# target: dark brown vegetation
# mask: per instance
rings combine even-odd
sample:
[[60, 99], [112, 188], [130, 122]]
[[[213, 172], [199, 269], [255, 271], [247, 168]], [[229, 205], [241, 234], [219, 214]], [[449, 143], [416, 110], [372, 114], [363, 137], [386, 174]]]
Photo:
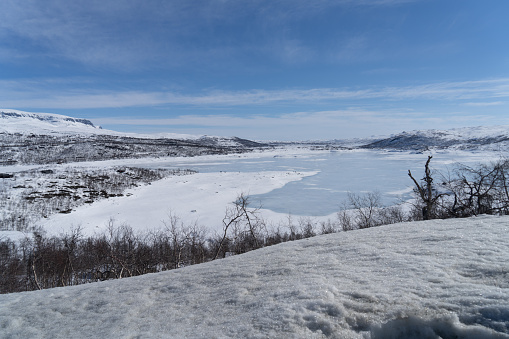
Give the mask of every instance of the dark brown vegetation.
[[[7, 240], [0, 241], [0, 293], [9, 293], [83, 284], [111, 279], [115, 279], [174, 269], [246, 252], [254, 249], [279, 243], [314, 236], [315, 232], [306, 232], [306, 227], [293, 226], [282, 232], [281, 227], [269, 233], [257, 213], [247, 209], [247, 197], [243, 202], [227, 212], [224, 221], [225, 231], [222, 235], [208, 236], [203, 228], [196, 225], [184, 225], [175, 215], [170, 215], [162, 230], [136, 235], [128, 225], [115, 226], [114, 220], [110, 220], [108, 230], [104, 234], [84, 237], [79, 227], [59, 236], [48, 237], [41, 233], [37, 233], [18, 242]], [[244, 213], [250, 213], [249, 221]]]
[[416, 180], [409, 170], [408, 174], [414, 183], [417, 202], [414, 206], [416, 219], [429, 220], [427, 219], [467, 217], [486, 214], [509, 215], [509, 160], [502, 160], [489, 164], [482, 164], [475, 167], [460, 165], [446, 176], [440, 173], [433, 173], [430, 167], [431, 156], [429, 156], [425, 166], [425, 175], [420, 181]]

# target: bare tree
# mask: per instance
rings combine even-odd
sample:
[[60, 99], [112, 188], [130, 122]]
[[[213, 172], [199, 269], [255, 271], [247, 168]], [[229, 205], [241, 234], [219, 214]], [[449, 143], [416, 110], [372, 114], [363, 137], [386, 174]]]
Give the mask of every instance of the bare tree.
[[448, 210], [451, 217], [461, 217], [482, 214], [504, 214], [508, 211], [509, 203], [509, 195], [507, 177], [507, 173], [509, 164], [507, 160], [488, 164], [483, 164], [473, 167], [462, 165], [456, 170], [456, 177], [446, 182], [454, 199], [449, 203]]
[[433, 184], [433, 179], [431, 174], [430, 163], [432, 156], [428, 156], [425, 166], [425, 176], [421, 180], [420, 184], [412, 175], [411, 170], [408, 170], [408, 175], [412, 180], [414, 182], [415, 186], [414, 190], [420, 199], [420, 201], [423, 205], [422, 210], [422, 219], [427, 220], [435, 218], [437, 215], [437, 210], [436, 210], [438, 201], [447, 194], [443, 193], [439, 193], [435, 188]]
[[321, 234], [327, 234], [336, 233], [337, 231], [337, 223], [333, 222], [332, 220], [328, 219], [329, 220], [320, 222], [321, 230]]
[[302, 236], [304, 238], [314, 237], [316, 235], [315, 226], [311, 218], [307, 217], [301, 217], [299, 220], [299, 224]]
[[[223, 252], [223, 257], [225, 254], [224, 247], [227, 242], [232, 242], [236, 247], [235, 252], [242, 253], [248, 250], [261, 247], [261, 232], [264, 227], [264, 222], [259, 215], [259, 208], [249, 208], [249, 197], [241, 193], [233, 203], [233, 206], [227, 207], [223, 221], [223, 234], [219, 242], [214, 259], [218, 258], [220, 253]], [[227, 236], [230, 234], [231, 238]]]
[[345, 201], [337, 214], [337, 217], [340, 225], [343, 231], [348, 231], [353, 230], [357, 228], [354, 221], [352, 216], [352, 212], [349, 210], [349, 206]]
[[380, 225], [380, 219], [378, 213], [382, 207], [381, 202], [381, 197], [379, 192], [369, 192], [363, 195], [359, 195], [349, 192], [348, 197], [351, 208], [353, 208], [355, 212], [356, 223], [359, 229], [369, 228]]
[[172, 251], [171, 260], [173, 263], [173, 268], [180, 268], [183, 263], [183, 259], [182, 257], [186, 244], [189, 240], [188, 235], [188, 229], [184, 225], [180, 218], [170, 212], [168, 216], [168, 220], [163, 222], [166, 232], [169, 236]]

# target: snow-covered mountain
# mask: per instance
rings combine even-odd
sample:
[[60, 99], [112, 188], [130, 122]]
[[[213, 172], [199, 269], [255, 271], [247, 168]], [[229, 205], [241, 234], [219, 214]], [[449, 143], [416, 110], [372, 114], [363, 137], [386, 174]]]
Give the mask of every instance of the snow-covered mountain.
[[8, 338], [124, 338], [128, 337], [159, 338], [411, 338], [463, 338], [467, 339], [509, 338], [509, 286], [508, 217], [484, 217], [405, 223], [326, 235], [272, 246], [233, 257], [170, 271], [130, 278], [31, 292], [0, 295], [0, 336]]
[[229, 146], [250, 145], [255, 147], [258, 143], [236, 137], [227, 137], [200, 135], [196, 135], [177, 133], [168, 133], [146, 134], [121, 132], [104, 129], [99, 126], [94, 125], [91, 120], [50, 113], [37, 113], [8, 109], [0, 109], [0, 133], [10, 133], [44, 135], [67, 135], [71, 134], [86, 135], [92, 134], [99, 135], [109, 135], [119, 137], [124, 137], [148, 139], [166, 139], [189, 140], [199, 141], [203, 144], [218, 146]]
[[56, 162], [83, 161], [91, 161], [124, 158], [155, 157], [168, 156], [190, 156], [206, 154], [219, 154], [245, 152], [251, 149], [266, 146], [259, 143], [236, 137], [224, 137], [177, 134], [170, 133], [151, 135], [119, 132], [103, 129], [94, 125], [91, 121], [62, 115], [46, 113], [33, 113], [14, 110], [0, 109], [0, 142], [5, 145], [0, 151], [0, 164], [42, 164]]
[[[104, 129], [95, 125], [89, 119], [76, 118], [64, 115], [49, 113], [38, 113], [7, 109], [0, 109], [0, 133], [15, 133], [24, 135], [28, 134], [43, 135], [71, 135], [75, 134], [82, 135], [109, 135], [119, 137], [129, 137], [151, 139], [168, 139], [191, 140], [206, 139], [215, 138], [201, 135], [196, 135], [176, 133], [143, 134], [135, 133], [128, 133]], [[216, 139], [232, 139], [230, 138], [220, 138], [216, 137]]]
[[90, 120], [70, 117], [62, 115], [47, 113], [34, 113], [8, 109], [0, 109], [0, 132], [9, 133], [28, 133], [41, 134], [58, 132], [63, 133], [97, 133], [101, 128], [93, 124]]
[[170, 139], [195, 140], [205, 137], [200, 135], [196, 135], [173, 133], [144, 134], [120, 132], [101, 128], [88, 119], [76, 118], [64, 115], [49, 113], [38, 113], [7, 109], [0, 109], [0, 133], [15, 133], [24, 135], [28, 134], [43, 135], [71, 135], [75, 134], [82, 135], [105, 135], [141, 138], [154, 139], [158, 139], [165, 138]]
[[365, 148], [393, 149], [408, 150], [425, 150], [433, 148], [438, 149], [455, 149], [478, 150], [505, 150], [509, 149], [509, 126], [493, 126], [489, 127], [483, 126], [471, 127], [446, 130], [429, 130], [405, 132], [381, 139], [363, 146]]

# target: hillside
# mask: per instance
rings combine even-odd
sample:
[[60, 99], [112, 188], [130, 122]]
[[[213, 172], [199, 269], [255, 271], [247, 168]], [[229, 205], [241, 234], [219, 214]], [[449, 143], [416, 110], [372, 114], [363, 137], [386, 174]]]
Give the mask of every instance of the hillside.
[[484, 217], [406, 223], [328, 235], [272, 246], [233, 257], [162, 273], [64, 288], [5, 295], [0, 295], [0, 327], [4, 337], [20, 338], [37, 337], [43, 338], [96, 337], [194, 338], [509, 338], [509, 247], [508, 217]]
[[379, 149], [414, 150], [421, 151], [433, 149], [441, 150], [446, 149], [475, 150], [505, 150], [509, 149], [509, 126], [493, 126], [491, 127], [480, 127], [460, 128], [448, 130], [429, 130], [405, 132], [375, 141], [362, 146], [362, 148]]
[[100, 127], [94, 125], [90, 120], [70, 117], [62, 115], [47, 113], [34, 113], [15, 110], [0, 109], [0, 119], [1, 123], [0, 128], [0, 133], [28, 133], [37, 134], [60, 133], [101, 133]]
[[95, 161], [113, 159], [151, 157], [180, 156], [192, 156], [208, 154], [222, 154], [246, 152], [256, 148], [265, 147], [266, 145], [236, 137], [199, 136], [178, 134], [146, 135], [131, 133], [123, 133], [102, 129], [94, 125], [91, 121], [62, 115], [46, 113], [34, 113], [11, 110], [0, 110], [0, 142], [3, 146], [0, 150], [0, 165], [63, 163], [81, 161]]

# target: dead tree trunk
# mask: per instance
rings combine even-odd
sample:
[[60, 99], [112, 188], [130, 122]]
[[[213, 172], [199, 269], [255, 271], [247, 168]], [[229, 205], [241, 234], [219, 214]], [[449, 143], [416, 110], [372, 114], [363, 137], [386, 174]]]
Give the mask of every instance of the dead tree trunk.
[[415, 191], [417, 193], [423, 204], [422, 213], [423, 220], [427, 220], [432, 219], [436, 217], [436, 207], [438, 200], [445, 194], [439, 194], [433, 190], [433, 179], [431, 175], [431, 170], [429, 166], [432, 156], [428, 156], [425, 166], [425, 175], [423, 179], [421, 179], [422, 183], [421, 185], [412, 175], [411, 171], [408, 169], [408, 174], [416, 186]]

